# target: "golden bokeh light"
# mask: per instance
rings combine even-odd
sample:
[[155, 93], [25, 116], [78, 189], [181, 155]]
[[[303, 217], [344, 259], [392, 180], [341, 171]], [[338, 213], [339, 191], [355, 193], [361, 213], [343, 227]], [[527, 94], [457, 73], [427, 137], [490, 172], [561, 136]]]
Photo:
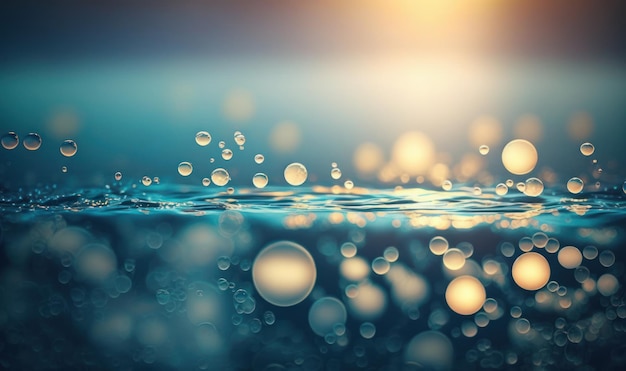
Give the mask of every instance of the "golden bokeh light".
[[486, 292], [484, 287], [478, 279], [472, 276], [466, 275], [455, 278], [453, 281], [451, 281], [446, 290], [445, 297], [448, 306], [455, 312], [462, 315], [470, 315], [476, 313], [481, 309], [486, 299]]
[[551, 270], [548, 261], [541, 254], [534, 252], [527, 252], [518, 257], [513, 264], [512, 269], [512, 277], [517, 285], [526, 290], [537, 290], [546, 285], [550, 277]]
[[504, 148], [502, 152], [502, 162], [505, 168], [511, 173], [517, 175], [523, 175], [532, 171], [536, 166], [538, 159], [537, 151], [532, 143], [523, 139], [517, 139], [509, 142]]
[[412, 131], [401, 135], [395, 142], [392, 149], [392, 162], [400, 171], [412, 176], [425, 174], [433, 163], [435, 156], [435, 146], [429, 137], [422, 133], [417, 131]]

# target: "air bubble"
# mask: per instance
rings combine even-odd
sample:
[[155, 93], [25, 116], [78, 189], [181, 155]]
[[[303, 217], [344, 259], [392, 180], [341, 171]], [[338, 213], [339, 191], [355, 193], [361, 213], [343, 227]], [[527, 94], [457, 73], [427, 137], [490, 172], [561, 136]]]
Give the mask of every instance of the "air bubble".
[[255, 163], [260, 164], [262, 164], [264, 161], [265, 160], [264, 155], [260, 154], [256, 154], [254, 158]]
[[444, 237], [440, 236], [436, 236], [431, 239], [429, 243], [429, 247], [431, 252], [436, 255], [443, 255], [447, 250], [449, 246], [448, 242]]
[[529, 173], [535, 168], [538, 158], [537, 152], [533, 144], [526, 140], [521, 139], [517, 139], [508, 143], [504, 148], [501, 156], [504, 167], [511, 173], [517, 175], [523, 175]]
[[561, 265], [562, 266], [567, 269], [573, 269], [579, 266], [582, 262], [583, 257], [579, 249], [573, 246], [565, 246], [559, 250], [558, 255], [558, 260]]
[[338, 168], [332, 168], [331, 171], [331, 178], [337, 180], [341, 178], [342, 174], [341, 170]]
[[545, 248], [545, 250], [549, 253], [556, 253], [560, 247], [560, 243], [556, 238], [550, 237], [547, 242]]
[[537, 290], [543, 287], [548, 281], [550, 277], [550, 266], [547, 260], [542, 255], [535, 252], [528, 252], [519, 256], [515, 261], [512, 267], [512, 277], [517, 285], [526, 290]]
[[351, 242], [347, 242], [343, 244], [342, 245], [340, 249], [342, 255], [346, 258], [351, 258], [355, 256], [357, 251], [357, 248], [355, 244]]
[[218, 146], [221, 149], [225, 148], [226, 144], [224, 141], [219, 141]]
[[488, 154], [490, 149], [489, 146], [485, 145], [481, 145], [479, 148], [479, 153], [484, 156]]
[[521, 334], [526, 334], [530, 331], [531, 327], [530, 323], [527, 319], [523, 318], [518, 318], [515, 323], [515, 330]]
[[222, 157], [224, 160], [228, 160], [232, 159], [233, 155], [233, 154], [232, 150], [228, 149], [223, 149], [222, 152]]
[[210, 179], [205, 177], [205, 178], [202, 179], [202, 185], [206, 187], [210, 185], [211, 184], [211, 180]]
[[389, 246], [391, 247], [388, 247], [384, 250], [383, 255], [385, 259], [386, 260], [391, 263], [397, 261], [399, 257], [399, 252], [397, 248], [393, 246]]
[[596, 258], [598, 255], [598, 249], [594, 246], [586, 246], [583, 250], [583, 257], [588, 260], [592, 260]]
[[445, 191], [450, 191], [452, 188], [452, 182], [449, 180], [444, 180], [442, 183], [442, 189]]
[[374, 324], [370, 322], [366, 322], [362, 323], [359, 329], [360, 334], [363, 338], [368, 339], [370, 339], [374, 337], [376, 332], [376, 328]]
[[350, 180], [346, 180], [344, 183], [344, 187], [349, 190], [353, 189], [354, 185], [354, 183]]
[[388, 272], [390, 268], [390, 264], [389, 263], [385, 258], [381, 257], [378, 257], [373, 260], [372, 265], [372, 269], [375, 273], [379, 275], [383, 275], [387, 273]]
[[577, 194], [581, 192], [583, 189], [584, 185], [583, 181], [580, 178], [574, 177], [567, 182], [567, 188], [569, 192], [573, 194]]
[[151, 178], [147, 176], [143, 176], [141, 181], [144, 186], [150, 186], [152, 184], [152, 180]]
[[3, 135], [0, 141], [4, 149], [11, 150], [17, 147], [19, 143], [19, 139], [18, 135], [14, 132], [8, 132], [7, 134]]
[[588, 142], [584, 142], [586, 143], [581, 144], [580, 148], [580, 152], [585, 156], [590, 156], [594, 153], [595, 149], [594, 145]]
[[604, 250], [606, 251], [602, 251], [599, 255], [599, 261], [602, 266], [607, 267], [607, 268], [612, 266], [615, 262], [615, 256], [613, 252], [609, 250]]
[[524, 194], [528, 196], [535, 197], [541, 195], [544, 189], [544, 186], [541, 180], [537, 178], [530, 178], [526, 180], [525, 185]]
[[445, 267], [451, 270], [458, 270], [462, 268], [465, 264], [465, 255], [460, 249], [456, 248], [451, 248], [446, 251], [443, 256], [443, 263]]
[[114, 178], [116, 181], [120, 181], [122, 178], [122, 173], [118, 171], [114, 174]]
[[39, 134], [35, 133], [29, 133], [23, 140], [23, 144], [26, 149], [32, 151], [39, 149], [42, 143], [42, 140]]
[[61, 145], [60, 147], [60, 151], [62, 155], [66, 157], [70, 157], [74, 156], [77, 152], [77, 144], [72, 140], [65, 140]]
[[285, 168], [284, 173], [284, 177], [287, 182], [288, 183], [293, 186], [298, 186], [302, 184], [306, 181], [308, 174], [306, 167], [300, 163], [291, 163]]
[[252, 181], [254, 186], [257, 188], [264, 188], [268, 183], [268, 177], [266, 174], [262, 173], [256, 173], [253, 177]]
[[496, 194], [500, 196], [503, 196], [507, 194], [508, 192], [508, 188], [504, 183], [500, 183], [496, 186], [495, 190]]
[[470, 315], [475, 313], [481, 309], [486, 299], [486, 292], [484, 287], [478, 279], [472, 276], [465, 275], [456, 278], [449, 283], [445, 293], [445, 299], [449, 307], [455, 312], [462, 315]]
[[217, 259], [217, 265], [219, 269], [223, 271], [228, 270], [231, 264], [231, 259], [227, 256], [222, 256]]
[[61, 170], [63, 173], [67, 173], [68, 169], [66, 166], [62, 166]]
[[547, 245], [548, 241], [548, 237], [545, 233], [541, 232], [536, 232], [532, 237], [532, 241], [534, 245], [535, 246], [539, 248], [543, 248]]
[[185, 177], [190, 175], [192, 173], [193, 169], [192, 164], [188, 162], [181, 162], [178, 166], [178, 171], [180, 175], [185, 176]]
[[220, 168], [214, 169], [211, 175], [211, 179], [214, 184], [218, 186], [223, 186], [227, 184], [229, 182], [230, 178], [229, 174], [226, 169]]
[[212, 138], [210, 134], [206, 131], [200, 131], [196, 133], [195, 139], [196, 143], [201, 146], [206, 146], [210, 143]]
[[309, 310], [308, 319], [309, 324], [314, 333], [320, 336], [324, 336], [330, 333], [334, 333], [334, 330], [337, 325], [345, 325], [347, 318], [347, 313], [344, 303], [333, 297], [324, 297], [314, 302]]
[[239, 146], [243, 146], [245, 144], [246, 140], [245, 136], [240, 132], [238, 131], [234, 133], [234, 139], [235, 143]]

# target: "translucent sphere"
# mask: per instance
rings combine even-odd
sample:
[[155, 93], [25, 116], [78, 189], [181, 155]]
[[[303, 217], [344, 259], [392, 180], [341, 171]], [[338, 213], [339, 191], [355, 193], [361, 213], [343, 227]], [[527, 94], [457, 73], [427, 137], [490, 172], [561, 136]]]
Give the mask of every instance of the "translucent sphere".
[[360, 257], [356, 256], [343, 260], [340, 265], [340, 272], [343, 277], [348, 280], [353, 281], [360, 281], [366, 278], [369, 274], [370, 268], [366, 261]]
[[535, 197], [539, 196], [543, 192], [544, 186], [541, 180], [537, 178], [530, 178], [526, 180], [525, 185], [524, 194], [528, 196]]
[[260, 164], [262, 164], [264, 161], [264, 155], [260, 154], [256, 154], [254, 158], [255, 163]]
[[253, 185], [257, 188], [264, 188], [268, 183], [268, 177], [266, 174], [262, 173], [256, 173], [253, 177]]
[[547, 260], [541, 254], [534, 252], [527, 252], [518, 257], [513, 264], [512, 269], [512, 277], [516, 284], [520, 287], [527, 290], [537, 290], [546, 285], [550, 277], [550, 266]]
[[114, 178], [116, 181], [120, 181], [122, 178], [122, 173], [118, 171], [114, 174]]
[[309, 311], [308, 318], [309, 324], [314, 333], [320, 336], [325, 336], [326, 334], [333, 333], [334, 329], [337, 324], [344, 325], [347, 319], [347, 312], [343, 302], [333, 297], [324, 297], [314, 302]]
[[573, 194], [577, 194], [581, 192], [583, 190], [584, 184], [583, 182], [580, 178], [576, 177], [572, 177], [567, 183], [567, 188], [569, 192]]
[[293, 186], [298, 186], [302, 184], [306, 181], [308, 174], [306, 167], [300, 163], [291, 163], [285, 168], [284, 173], [284, 177], [287, 182], [288, 183]]
[[222, 157], [224, 160], [228, 160], [232, 159], [233, 155], [233, 154], [232, 150], [228, 149], [223, 149], [222, 152]]
[[350, 190], [354, 187], [354, 183], [350, 180], [346, 180], [344, 183], [344, 187], [349, 190]]
[[150, 186], [152, 184], [152, 180], [151, 178], [147, 176], [143, 176], [141, 181], [144, 186]]
[[442, 182], [442, 188], [444, 191], [448, 191], [452, 189], [452, 182], [450, 180], [446, 180]]
[[451, 270], [459, 270], [464, 266], [465, 262], [465, 254], [460, 249], [456, 248], [452, 248], [447, 250], [443, 256], [443, 263], [445, 267]]
[[210, 179], [205, 177], [205, 178], [202, 179], [202, 185], [206, 187], [207, 186], [209, 186], [211, 182]]
[[610, 296], [614, 294], [618, 291], [619, 287], [619, 283], [617, 279], [613, 274], [607, 273], [599, 277], [597, 281], [597, 288], [601, 295], [606, 296]]
[[502, 152], [502, 162], [505, 168], [511, 173], [517, 175], [521, 175], [529, 173], [535, 168], [538, 158], [537, 152], [533, 144], [526, 140], [520, 139], [515, 139], [517, 140], [510, 141], [504, 148]]
[[579, 266], [582, 262], [583, 256], [579, 249], [573, 246], [565, 246], [559, 250], [558, 255], [558, 260], [561, 265], [562, 266], [567, 269], [573, 269]]
[[242, 146], [245, 144], [246, 140], [245, 136], [240, 132], [235, 132], [234, 136], [234, 140], [237, 145]]
[[310, 253], [302, 246], [290, 241], [280, 241], [271, 244], [262, 249], [254, 260], [252, 271], [253, 283], [260, 296], [273, 305], [284, 307], [295, 305], [304, 300], [310, 293], [315, 285], [317, 273], [315, 263]]
[[19, 143], [19, 139], [18, 135], [14, 132], [8, 132], [7, 134], [3, 135], [1, 139], [0, 140], [2, 147], [8, 150], [11, 150], [17, 147]]
[[481, 309], [486, 299], [486, 292], [484, 287], [478, 279], [472, 276], [464, 275], [465, 276], [460, 276], [451, 281], [446, 290], [445, 297], [448, 306], [455, 312], [462, 315], [470, 315], [475, 313]]
[[62, 166], [61, 170], [62, 170], [63, 173], [67, 173], [68, 169], [66, 166]]
[[71, 157], [75, 155], [78, 150], [78, 146], [75, 144], [77, 143], [72, 140], [69, 139], [64, 141], [61, 144], [61, 148], [59, 148], [61, 152], [62, 155], [66, 157]]
[[370, 339], [373, 338], [376, 332], [376, 328], [374, 324], [370, 322], [366, 322], [362, 323], [359, 329], [359, 331], [362, 337], [366, 339]]
[[500, 183], [496, 186], [495, 190], [496, 194], [500, 196], [503, 196], [507, 194], [508, 192], [508, 188], [505, 183]]
[[193, 169], [192, 164], [188, 162], [181, 162], [178, 166], [178, 171], [180, 175], [184, 176], [188, 176], [192, 173]]
[[338, 168], [332, 168], [331, 171], [331, 178], [336, 180], [341, 178], [342, 174], [341, 170]]
[[348, 303], [352, 314], [356, 317], [363, 320], [372, 320], [381, 316], [384, 312], [387, 306], [387, 298], [386, 291], [379, 286], [368, 282], [364, 282], [357, 285], [353, 295], [348, 297]]
[[390, 267], [390, 263], [383, 257], [376, 257], [372, 262], [372, 269], [375, 273], [379, 275], [383, 275], [387, 273], [389, 271]]
[[436, 255], [442, 255], [445, 253], [449, 246], [448, 242], [444, 237], [440, 236], [436, 236], [431, 239], [429, 243], [429, 247], [431, 252]]
[[448, 370], [452, 369], [454, 357], [453, 346], [450, 340], [443, 334], [437, 331], [425, 331], [412, 338], [405, 348], [404, 359], [406, 363], [417, 365], [415, 369], [432, 370]]
[[211, 181], [218, 186], [223, 186], [227, 184], [229, 182], [230, 178], [229, 174], [226, 169], [220, 168], [214, 169], [211, 175]]
[[29, 133], [23, 140], [23, 144], [26, 149], [32, 151], [39, 149], [42, 143], [42, 140], [39, 134], [35, 133]]
[[595, 149], [594, 145], [588, 142], [584, 142], [586, 143], [581, 144], [580, 148], [580, 152], [585, 156], [589, 156], [593, 154], [595, 150]]
[[490, 149], [489, 146], [485, 145], [481, 145], [479, 148], [479, 153], [482, 155], [486, 155], [488, 154]]
[[206, 131], [200, 131], [196, 133], [195, 139], [196, 143], [201, 146], [206, 146], [210, 143], [212, 138], [210, 134]]

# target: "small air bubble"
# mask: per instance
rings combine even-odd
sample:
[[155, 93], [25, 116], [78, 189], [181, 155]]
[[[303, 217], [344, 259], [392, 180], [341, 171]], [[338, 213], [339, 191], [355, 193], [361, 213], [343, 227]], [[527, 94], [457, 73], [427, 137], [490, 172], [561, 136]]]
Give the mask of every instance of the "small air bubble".
[[588, 142], [584, 142], [586, 143], [581, 144], [580, 148], [580, 152], [585, 156], [589, 156], [593, 154], [595, 150], [595, 149], [594, 145]]
[[61, 145], [60, 147], [60, 151], [62, 155], [66, 157], [70, 157], [74, 156], [77, 152], [77, 144], [72, 140], [65, 140]]
[[260, 164], [262, 164], [264, 161], [264, 155], [260, 154], [256, 154], [254, 158], [255, 163]]

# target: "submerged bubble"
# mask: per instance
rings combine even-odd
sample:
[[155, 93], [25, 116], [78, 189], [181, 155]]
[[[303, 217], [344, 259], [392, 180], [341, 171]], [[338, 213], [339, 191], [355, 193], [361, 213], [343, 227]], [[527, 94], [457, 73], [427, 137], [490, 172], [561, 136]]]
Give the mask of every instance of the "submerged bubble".
[[606, 273], [599, 277], [597, 281], [597, 288], [601, 295], [606, 296], [610, 296], [614, 294], [618, 291], [619, 287], [619, 283], [616, 277], [610, 273]]
[[63, 173], [67, 173], [68, 169], [66, 166], [62, 166], [61, 170]]
[[449, 180], [444, 180], [442, 183], [442, 188], [444, 191], [448, 191], [452, 189], [452, 182]]
[[205, 187], [210, 185], [211, 183], [210, 179], [205, 177], [205, 178], [202, 179], [202, 185], [205, 186]]
[[500, 183], [496, 186], [495, 190], [496, 194], [500, 196], [503, 196], [507, 194], [508, 192], [508, 188], [504, 183]]
[[253, 185], [257, 188], [264, 188], [268, 183], [268, 177], [266, 174], [262, 173], [256, 173], [253, 177]]
[[354, 185], [354, 183], [350, 180], [346, 180], [344, 183], [344, 187], [349, 190], [353, 189]]
[[347, 242], [343, 244], [342, 245], [340, 249], [342, 255], [346, 258], [350, 258], [355, 256], [357, 251], [357, 248], [355, 244], [351, 242]]
[[178, 166], [178, 171], [180, 175], [184, 176], [188, 176], [192, 173], [193, 169], [192, 164], [188, 162], [181, 162]]
[[238, 131], [237, 130], [234, 134], [234, 140], [237, 145], [242, 146], [245, 144], [246, 140], [245, 136], [240, 132]]
[[486, 299], [486, 292], [484, 287], [478, 279], [472, 276], [466, 275], [455, 278], [450, 283], [446, 289], [445, 296], [446, 301], [449, 307], [455, 312], [462, 315], [470, 315], [475, 313], [481, 309]]
[[525, 185], [524, 194], [528, 196], [535, 197], [536, 197], [542, 194], [544, 187], [544, 186], [541, 180], [533, 177], [526, 180]]
[[570, 179], [569, 179], [567, 183], [567, 188], [569, 192], [573, 194], [577, 194], [581, 192], [583, 189], [584, 185], [583, 181], [579, 178], [578, 177], [574, 177]]
[[590, 260], [591, 260], [595, 259], [598, 255], [598, 249], [594, 246], [590, 246], [587, 246], [584, 248], [582, 253], [585, 259]]
[[385, 258], [381, 257], [376, 257], [372, 262], [372, 271], [377, 274], [379, 275], [383, 275], [387, 273], [388, 272], [390, 268], [390, 264]]
[[613, 252], [609, 250], [605, 250], [600, 253], [598, 258], [601, 265], [605, 267], [610, 267], [614, 264], [615, 260], [615, 256]]
[[595, 148], [593, 144], [588, 142], [584, 142], [586, 143], [581, 144], [580, 148], [580, 152], [585, 156], [589, 156], [593, 154], [595, 150]]
[[447, 250], [443, 256], [443, 262], [446, 268], [453, 270], [458, 270], [462, 268], [465, 264], [465, 255], [460, 249], [456, 248], [452, 248]]
[[331, 169], [331, 178], [336, 180], [341, 178], [342, 174], [341, 170], [340, 169], [335, 167]]
[[65, 140], [61, 145], [60, 147], [60, 151], [62, 155], [66, 157], [70, 157], [74, 156], [77, 152], [77, 144], [72, 140]]
[[218, 147], [221, 149], [225, 148], [226, 144], [224, 141], [219, 141], [218, 143]]
[[23, 144], [26, 149], [32, 151], [39, 149], [42, 143], [42, 140], [39, 134], [35, 133], [29, 133], [23, 140]]
[[114, 174], [114, 178], [116, 181], [120, 181], [122, 178], [122, 173], [118, 171]]
[[287, 182], [288, 183], [293, 186], [298, 186], [302, 184], [306, 181], [308, 174], [306, 167], [303, 164], [295, 162], [297, 163], [292, 163], [287, 166], [284, 171], [284, 177]]
[[427, 370], [447, 370], [452, 369], [454, 357], [454, 349], [450, 340], [443, 334], [437, 331], [425, 331], [412, 338], [405, 348], [404, 359], [407, 365], [415, 365], [415, 367], [406, 369]]
[[218, 186], [223, 186], [227, 184], [229, 182], [230, 178], [229, 174], [226, 169], [220, 168], [218, 168], [212, 171], [211, 178], [212, 182]]
[[528, 290], [537, 290], [543, 287], [548, 282], [550, 275], [550, 267], [548, 261], [541, 254], [534, 252], [528, 252], [519, 256], [515, 261], [512, 267], [512, 276], [516, 284], [522, 288]]
[[532, 237], [532, 241], [534, 245], [535, 246], [539, 248], [545, 248], [548, 242], [548, 237], [545, 233], [541, 232], [536, 232]]
[[222, 152], [222, 157], [224, 160], [228, 160], [232, 159], [233, 155], [233, 154], [232, 150], [228, 149], [223, 149]]
[[206, 146], [210, 143], [212, 138], [210, 134], [206, 131], [200, 131], [196, 133], [195, 140], [198, 145], [202, 146]]
[[141, 181], [144, 186], [150, 186], [152, 184], [152, 180], [151, 178], [147, 176], [143, 176]]
[[523, 175], [529, 173], [535, 168], [538, 158], [537, 152], [533, 144], [526, 140], [520, 139], [515, 139], [517, 140], [510, 141], [504, 148], [501, 156], [504, 167], [511, 173], [517, 175]]
[[19, 139], [18, 135], [14, 132], [11, 131], [1, 137], [0, 141], [4, 149], [11, 150], [17, 147], [19, 143]]
[[360, 334], [363, 338], [368, 339], [369, 339], [373, 338], [376, 332], [376, 328], [374, 324], [370, 322], [366, 322], [362, 323], [359, 329]]
[[338, 325], [345, 325], [347, 318], [347, 312], [343, 303], [339, 300], [333, 297], [324, 297], [315, 301], [309, 310], [308, 317], [309, 324], [314, 333], [320, 336], [324, 336], [334, 332], [334, 328]]
[[429, 243], [429, 247], [431, 252], [436, 255], [442, 255], [445, 253], [449, 246], [448, 242], [444, 237], [440, 236], [436, 236], [431, 239]]
[[255, 163], [260, 164], [262, 164], [264, 161], [265, 160], [264, 155], [260, 154], [256, 154], [254, 158]]
[[559, 250], [558, 255], [558, 260], [561, 265], [562, 266], [567, 269], [573, 269], [579, 266], [582, 262], [583, 257], [579, 249], [573, 246], [565, 246]]
[[302, 246], [290, 241], [280, 241], [271, 244], [262, 249], [255, 259], [252, 269], [253, 282], [260, 296], [270, 303], [279, 306], [292, 306], [304, 300], [311, 292], [315, 283], [317, 274], [315, 263], [310, 253]]
[[489, 146], [485, 145], [481, 145], [479, 148], [479, 153], [482, 155], [486, 155], [488, 154], [490, 149]]
[[383, 253], [384, 258], [389, 262], [394, 262], [398, 260], [399, 256], [399, 252], [397, 248], [393, 246], [390, 246], [385, 249]]

